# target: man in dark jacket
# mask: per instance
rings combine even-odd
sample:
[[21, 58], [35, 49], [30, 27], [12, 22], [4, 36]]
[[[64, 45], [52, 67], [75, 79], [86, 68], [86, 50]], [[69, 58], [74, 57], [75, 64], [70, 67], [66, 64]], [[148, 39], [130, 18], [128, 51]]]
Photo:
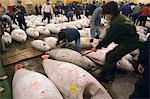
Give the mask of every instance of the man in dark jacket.
[[36, 14], [37, 15], [39, 15], [38, 5], [36, 4], [35, 8]]
[[78, 3], [76, 7], [75, 5], [75, 12], [77, 19], [81, 19], [81, 14], [80, 16], [81, 12], [81, 7], [79, 3]]
[[96, 51], [96, 49], [101, 49], [101, 47], [104, 47], [108, 45], [112, 42], [119, 44], [118, 46], [106, 54], [106, 58], [103, 70], [99, 78], [100, 81], [112, 81], [114, 78], [114, 74], [115, 76], [117, 62], [122, 59], [122, 57], [138, 48], [141, 44], [141, 42], [139, 42], [139, 36], [136, 32], [136, 28], [134, 24], [131, 22], [129, 18], [123, 15], [119, 15], [119, 12], [117, 3], [112, 1], [113, 2], [108, 2], [105, 6], [103, 10], [103, 11], [108, 19], [111, 21], [110, 26], [107, 32], [105, 37], [99, 43], [97, 47], [96, 48], [92, 48], [93, 51]]
[[66, 44], [75, 40], [75, 47], [76, 51], [80, 52], [80, 33], [78, 32], [79, 31], [73, 28], [66, 28], [68, 29], [63, 29], [59, 32], [58, 36], [58, 40], [56, 45], [57, 45], [61, 44], [59, 43], [62, 42], [66, 43]]
[[129, 4], [127, 4], [123, 5], [120, 9], [121, 12], [122, 10], [122, 14], [128, 17], [129, 17], [129, 16], [131, 13], [132, 12], [131, 7]]
[[19, 24], [19, 26], [22, 30], [23, 29], [22, 25], [26, 26], [25, 27], [26, 30], [27, 28], [25, 20], [25, 17], [24, 17], [26, 13], [26, 12], [25, 8], [21, 5], [21, 1], [17, 1], [19, 5], [16, 7], [17, 20]]
[[137, 82], [135, 86], [135, 90], [134, 91], [130, 97], [130, 99], [149, 99], [150, 97], [150, 88], [149, 83], [150, 77], [149, 72], [150, 74], [150, 67], [149, 69], [150, 65], [150, 59], [149, 61], [150, 57], [150, 37], [149, 35], [148, 40], [143, 44], [145, 45], [141, 47], [140, 52], [138, 59], [138, 63], [139, 63], [138, 69], [139, 73], [142, 73], [142, 76], [141, 77]]
[[39, 14], [42, 15], [42, 5], [40, 3], [39, 8]]
[[92, 15], [94, 11], [97, 7], [96, 7], [94, 2], [90, 4], [89, 4], [87, 9], [89, 10], [89, 15]]

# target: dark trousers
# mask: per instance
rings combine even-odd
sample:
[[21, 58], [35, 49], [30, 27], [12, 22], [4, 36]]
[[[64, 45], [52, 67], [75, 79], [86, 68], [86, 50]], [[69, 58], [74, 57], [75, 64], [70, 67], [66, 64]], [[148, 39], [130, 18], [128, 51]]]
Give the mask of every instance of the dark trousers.
[[26, 23], [24, 18], [18, 18], [19, 27], [22, 29], [23, 29], [22, 25], [24, 25], [26, 31], [27, 28]]
[[48, 19], [48, 23], [50, 23], [50, 19], [52, 19], [52, 17], [51, 13], [48, 13], [44, 12], [44, 16], [42, 20], [43, 23], [43, 19], [44, 21], [47, 17]]
[[129, 99], [149, 99], [150, 98], [150, 94], [149, 91], [150, 93], [149, 84], [149, 80], [148, 82], [146, 78], [145, 80], [142, 76], [137, 82], [135, 85], [135, 89], [133, 93], [131, 94], [133, 95], [130, 95]]
[[[120, 44], [115, 48], [106, 54], [106, 59], [105, 63], [103, 67], [103, 72], [110, 72], [115, 70], [116, 68], [117, 62], [122, 59], [122, 57], [138, 48], [139, 46], [140, 48], [141, 43], [136, 43], [132, 44], [128, 45], [130, 44]], [[114, 73], [113, 71], [111, 75], [115, 75], [115, 71]]]
[[147, 16], [140, 16], [140, 19], [139, 17], [140, 24], [138, 25], [142, 26], [145, 26], [147, 20]]
[[38, 9], [36, 9], [36, 15], [39, 15]]
[[77, 13], [76, 15], [77, 19], [81, 19], [81, 17], [80, 13]]
[[73, 21], [73, 16], [69, 16], [71, 17], [67, 16], [68, 22], [70, 22], [70, 20]]
[[137, 20], [138, 20], [139, 13], [136, 13], [132, 15], [132, 21], [135, 23], [133, 24], [137, 24]]

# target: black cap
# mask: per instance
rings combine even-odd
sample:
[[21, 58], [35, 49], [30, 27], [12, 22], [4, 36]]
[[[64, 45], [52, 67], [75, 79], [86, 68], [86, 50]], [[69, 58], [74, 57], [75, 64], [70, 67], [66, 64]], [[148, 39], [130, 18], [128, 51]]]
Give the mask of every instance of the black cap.
[[117, 3], [113, 1], [107, 3], [103, 6], [103, 10], [104, 14], [108, 14], [117, 15], [119, 14], [119, 11]]

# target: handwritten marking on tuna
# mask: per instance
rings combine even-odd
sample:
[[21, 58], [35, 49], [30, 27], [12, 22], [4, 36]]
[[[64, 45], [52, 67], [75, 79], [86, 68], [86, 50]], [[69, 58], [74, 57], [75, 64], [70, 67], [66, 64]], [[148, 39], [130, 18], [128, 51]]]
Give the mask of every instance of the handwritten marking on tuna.
[[76, 93], [77, 89], [77, 88], [75, 84], [76, 83], [72, 83], [71, 90], [72, 93]]
[[32, 84], [32, 88], [34, 89], [38, 89], [40, 87], [40, 83], [38, 82], [36, 82]]

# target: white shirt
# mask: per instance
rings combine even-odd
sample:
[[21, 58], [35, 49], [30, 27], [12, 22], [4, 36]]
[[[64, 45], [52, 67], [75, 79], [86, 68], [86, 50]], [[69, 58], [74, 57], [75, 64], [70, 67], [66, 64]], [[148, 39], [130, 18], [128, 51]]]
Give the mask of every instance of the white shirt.
[[44, 12], [53, 14], [53, 10], [51, 5], [49, 3], [49, 5], [45, 3], [42, 7], [42, 14]]

